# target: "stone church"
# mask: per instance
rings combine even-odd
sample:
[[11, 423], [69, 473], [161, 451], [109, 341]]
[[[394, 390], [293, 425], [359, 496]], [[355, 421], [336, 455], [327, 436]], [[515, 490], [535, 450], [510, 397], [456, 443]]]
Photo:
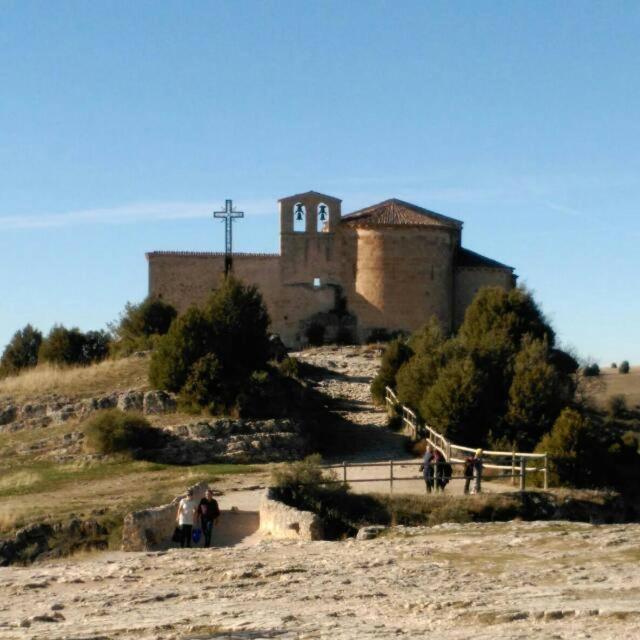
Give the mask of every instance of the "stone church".
[[[462, 322], [465, 310], [480, 287], [487, 286], [514, 287], [515, 269], [461, 247], [462, 222], [397, 199], [391, 199], [342, 216], [340, 199], [312, 191], [280, 199], [280, 254], [234, 253], [232, 265], [233, 274], [247, 284], [256, 284], [264, 297], [272, 322], [271, 331], [279, 334], [288, 347], [305, 345], [314, 331], [329, 340], [337, 339], [363, 341], [381, 331], [414, 330], [435, 315], [446, 330], [453, 330]], [[150, 295], [171, 302], [181, 313], [192, 304], [203, 302], [225, 277], [225, 256], [222, 252], [148, 252]]]

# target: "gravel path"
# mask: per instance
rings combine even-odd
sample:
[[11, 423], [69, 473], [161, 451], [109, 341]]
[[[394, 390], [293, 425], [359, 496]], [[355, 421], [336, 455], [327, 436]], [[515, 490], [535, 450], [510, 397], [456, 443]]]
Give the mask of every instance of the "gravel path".
[[[390, 461], [394, 460], [394, 493], [425, 494], [425, 485], [418, 468], [422, 459], [412, 456], [407, 450], [407, 438], [388, 429], [386, 411], [373, 405], [370, 390], [370, 384], [379, 367], [379, 350], [372, 347], [342, 346], [311, 349], [293, 354], [300, 360], [316, 366], [317, 375], [312, 378], [315, 388], [326, 396], [331, 409], [349, 423], [360, 428], [366, 436], [359, 438], [358, 452], [325, 460], [328, 464], [382, 463], [377, 467], [366, 467], [348, 466], [347, 479], [358, 480], [351, 485], [352, 490], [357, 493], [386, 492], [390, 490]], [[483, 489], [484, 493], [509, 492], [518, 489], [509, 482], [484, 482]], [[464, 480], [452, 480], [445, 491], [452, 494], [463, 494]], [[338, 478], [343, 478], [342, 469], [337, 469]], [[385, 478], [385, 480], [365, 481], [370, 478]]]

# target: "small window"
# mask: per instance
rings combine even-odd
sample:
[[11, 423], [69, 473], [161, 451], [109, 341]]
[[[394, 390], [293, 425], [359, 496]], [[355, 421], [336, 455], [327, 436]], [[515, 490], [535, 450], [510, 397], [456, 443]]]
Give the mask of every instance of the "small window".
[[313, 281], [313, 284], [314, 288], [320, 288], [321, 286], [321, 280], [319, 277], [315, 277]]
[[316, 217], [317, 229], [316, 229], [319, 233], [328, 231], [329, 217], [329, 206], [323, 203], [320, 203], [317, 208], [317, 215]]
[[306, 207], [301, 203], [295, 203], [293, 210], [293, 226], [294, 232], [302, 233], [306, 231]]

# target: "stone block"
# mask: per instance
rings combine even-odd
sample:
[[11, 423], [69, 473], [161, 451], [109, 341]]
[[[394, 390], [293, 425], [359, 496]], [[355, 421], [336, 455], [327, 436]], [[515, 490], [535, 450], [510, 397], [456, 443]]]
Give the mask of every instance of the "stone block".
[[276, 499], [272, 489], [267, 489], [262, 498], [260, 506], [260, 533], [277, 539], [312, 540], [324, 540], [324, 524], [320, 517], [311, 512], [299, 510], [284, 504]]

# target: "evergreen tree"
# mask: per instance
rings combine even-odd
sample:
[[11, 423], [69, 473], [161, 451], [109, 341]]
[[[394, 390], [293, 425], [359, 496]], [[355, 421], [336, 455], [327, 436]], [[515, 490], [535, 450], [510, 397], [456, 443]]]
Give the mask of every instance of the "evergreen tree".
[[28, 324], [24, 328], [17, 331], [5, 348], [0, 359], [0, 377], [17, 374], [23, 369], [36, 366], [38, 362], [38, 354], [42, 340], [42, 333]]

